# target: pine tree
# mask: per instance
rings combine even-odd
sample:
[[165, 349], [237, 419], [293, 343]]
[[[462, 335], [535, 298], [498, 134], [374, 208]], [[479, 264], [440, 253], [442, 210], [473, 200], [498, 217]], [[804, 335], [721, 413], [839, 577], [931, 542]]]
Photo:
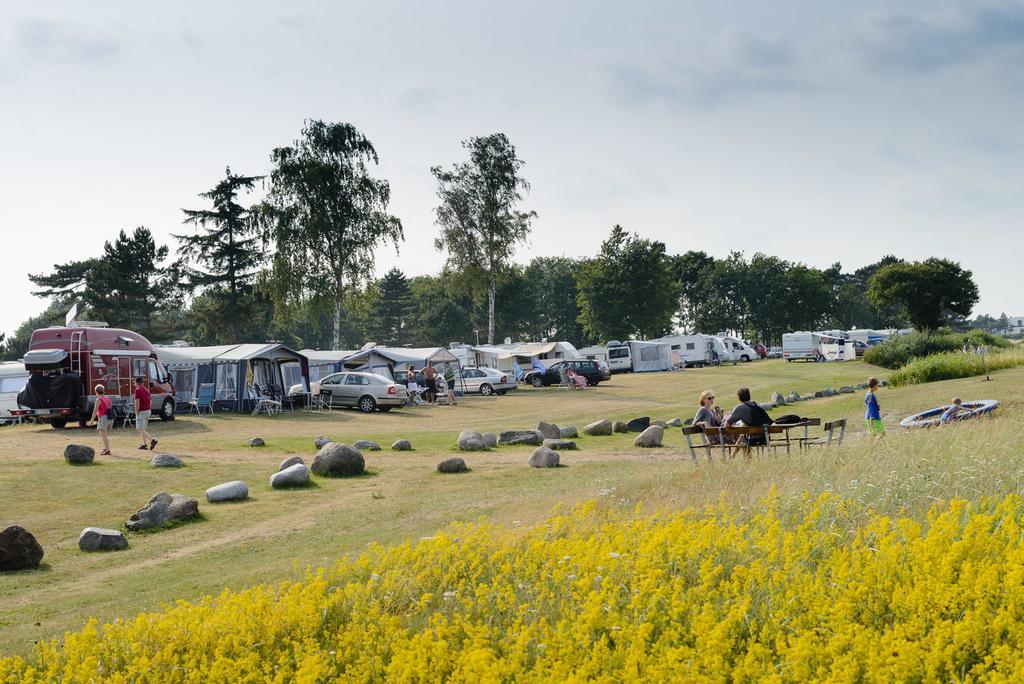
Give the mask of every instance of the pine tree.
[[392, 268], [378, 281], [377, 288], [378, 292], [373, 312], [371, 333], [378, 344], [388, 346], [400, 346], [410, 342], [410, 319], [412, 308], [412, 295], [406, 276], [397, 268]]

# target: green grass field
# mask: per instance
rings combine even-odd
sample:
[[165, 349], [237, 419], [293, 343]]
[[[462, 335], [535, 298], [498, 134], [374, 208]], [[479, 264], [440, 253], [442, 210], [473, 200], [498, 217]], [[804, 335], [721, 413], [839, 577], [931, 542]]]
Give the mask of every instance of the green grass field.
[[[1024, 368], [998, 371], [988, 383], [977, 377], [881, 391], [880, 400], [890, 435], [877, 444], [864, 436], [862, 393], [817, 400], [775, 410], [828, 419], [847, 417], [853, 429], [844, 448], [692, 465], [679, 430], [669, 430], [664, 449], [640, 450], [632, 447], [632, 435], [579, 439], [579, 452], [562, 452], [566, 468], [539, 471], [526, 466], [531, 447], [504, 447], [488, 453], [464, 455], [472, 472], [446, 477], [433, 471], [439, 461], [453, 454], [457, 431], [533, 428], [540, 419], [578, 427], [597, 419], [691, 417], [700, 391], [711, 387], [726, 410], [734, 404], [735, 387], [750, 385], [757, 400], [766, 401], [772, 391], [804, 393], [889, 375], [864, 363], [804, 364], [765, 361], [744, 365], [645, 375], [618, 375], [611, 382], [585, 392], [524, 388], [502, 398], [468, 398], [455, 407], [420, 407], [371, 416], [343, 410], [327, 414], [286, 414], [269, 418], [228, 415], [189, 417], [154, 426], [161, 452], [179, 454], [188, 465], [179, 470], [151, 469], [148, 452], [136, 451], [134, 431], [113, 433], [114, 457], [98, 457], [94, 466], [68, 466], [61, 456], [67, 443], [100, 444], [94, 431], [18, 425], [0, 430], [0, 527], [16, 523], [32, 531], [46, 550], [42, 568], [0, 576], [0, 654], [27, 654], [35, 640], [56, 637], [94, 617], [106, 621], [134, 615], [178, 599], [191, 600], [220, 590], [299, 577], [305, 567], [325, 565], [372, 542], [391, 543], [427, 536], [451, 522], [486, 518], [500, 522], [536, 521], [556, 507], [596, 498], [627, 507], [689, 507], [724, 500], [738, 507], [750, 507], [772, 489], [795, 500], [804, 494], [834, 491], [877, 511], [922, 515], [935, 501], [1024, 492], [1024, 452], [1019, 445], [1024, 422]], [[311, 462], [316, 434], [347, 442], [363, 438], [379, 441], [385, 450], [365, 454], [369, 473], [359, 478], [314, 480], [314, 486], [302, 490], [272, 491], [267, 480], [284, 457], [298, 453]], [[129, 535], [130, 550], [86, 555], [77, 549], [77, 535], [86, 526], [121, 527], [126, 519], [159, 490], [199, 497], [202, 520], [155, 533]], [[994, 398], [1004, 402], [996, 417], [928, 431], [899, 431], [898, 418], [948, 401], [954, 394], [969, 399]], [[210, 506], [202, 495], [207, 487], [236, 478], [249, 482], [250, 501]], [[411, 439], [415, 452], [391, 452], [386, 449], [395, 438]], [[263, 449], [246, 448], [247, 439], [259, 436], [268, 442]]]

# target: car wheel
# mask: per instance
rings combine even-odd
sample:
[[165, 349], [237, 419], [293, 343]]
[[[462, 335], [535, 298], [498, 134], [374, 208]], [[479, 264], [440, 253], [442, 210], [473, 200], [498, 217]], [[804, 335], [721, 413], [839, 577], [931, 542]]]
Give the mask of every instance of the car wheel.
[[493, 395], [494, 391], [492, 386], [487, 383], [483, 383], [480, 387], [480, 392], [482, 396], [489, 396]]
[[370, 396], [366, 395], [366, 396], [361, 397], [358, 403], [358, 407], [361, 412], [368, 413], [373, 412], [377, 406], [376, 401]]
[[745, 354], [741, 356], [741, 361], [744, 362], [748, 362], [750, 361], [750, 357], [747, 355]]
[[531, 378], [531, 382], [532, 386], [536, 388], [540, 388], [544, 386], [543, 380], [539, 376], [535, 376]]
[[173, 399], [167, 398], [161, 407], [159, 418], [165, 422], [175, 420], [175, 403]]
[[52, 428], [60, 430], [65, 428], [67, 423], [67, 419], [63, 418], [54, 418], [50, 420], [50, 422]]

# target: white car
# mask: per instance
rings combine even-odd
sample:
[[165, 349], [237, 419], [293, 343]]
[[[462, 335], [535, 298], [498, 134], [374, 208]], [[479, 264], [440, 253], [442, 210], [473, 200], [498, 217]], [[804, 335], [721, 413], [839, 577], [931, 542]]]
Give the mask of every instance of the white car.
[[383, 376], [372, 373], [358, 372], [343, 372], [329, 375], [311, 384], [311, 391], [315, 396], [330, 393], [330, 405], [335, 406], [347, 406], [356, 407], [365, 414], [378, 410], [385, 412], [404, 405], [408, 396], [406, 388]]
[[494, 394], [504, 395], [510, 390], [516, 389], [517, 384], [514, 378], [509, 378], [508, 374], [488, 367], [469, 367], [456, 370], [455, 391], [461, 390], [466, 393], [478, 393], [484, 396], [490, 396]]

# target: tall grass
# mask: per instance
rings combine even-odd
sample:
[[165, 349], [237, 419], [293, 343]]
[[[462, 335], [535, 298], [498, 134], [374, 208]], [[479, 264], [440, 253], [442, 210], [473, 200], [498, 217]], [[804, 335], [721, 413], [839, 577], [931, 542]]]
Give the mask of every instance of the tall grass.
[[946, 352], [915, 359], [901, 368], [890, 377], [890, 383], [896, 386], [900, 386], [983, 375], [987, 371], [991, 371], [1020, 366], [1024, 366], [1024, 349], [1018, 347], [1011, 349], [1002, 349], [989, 354], [985, 360], [978, 354], [965, 354], [961, 352]]
[[867, 363], [891, 369], [900, 368], [915, 359], [945, 352], [952, 352], [960, 350], [965, 346], [974, 347], [985, 345], [991, 348], [1005, 348], [1011, 345], [1005, 338], [996, 336], [981, 330], [972, 330], [966, 333], [944, 333], [916, 332], [905, 335], [894, 336], [867, 350], [863, 358]]

